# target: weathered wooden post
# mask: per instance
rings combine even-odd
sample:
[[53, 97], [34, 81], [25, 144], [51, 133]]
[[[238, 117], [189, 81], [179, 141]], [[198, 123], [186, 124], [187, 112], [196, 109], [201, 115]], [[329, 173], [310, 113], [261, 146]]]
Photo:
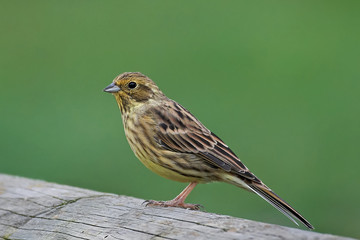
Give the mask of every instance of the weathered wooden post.
[[250, 239], [312, 239], [321, 240], [350, 239], [348, 238], [285, 227], [210, 213], [173, 208], [163, 208], [145, 207], [141, 204], [144, 200], [131, 197], [99, 192], [19, 177], [0, 174], [0, 239], [12, 239], [16, 240], [29, 239], [41, 240], [46, 239], [104, 239], [108, 240], [129, 239]]

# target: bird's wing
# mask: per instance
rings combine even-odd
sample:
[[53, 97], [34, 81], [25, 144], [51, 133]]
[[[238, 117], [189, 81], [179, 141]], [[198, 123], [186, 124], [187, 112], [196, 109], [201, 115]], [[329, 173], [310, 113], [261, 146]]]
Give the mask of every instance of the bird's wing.
[[254, 175], [248, 169], [223, 141], [209, 130], [188, 111], [176, 102], [172, 102], [159, 111], [158, 107], [154, 112], [158, 126], [158, 136], [160, 144], [165, 148], [172, 151], [195, 154], [210, 163], [221, 168], [225, 171], [235, 173], [243, 179], [241, 180], [249, 179], [246, 183], [251, 191], [257, 194], [276, 208], [290, 219], [297, 224], [294, 219], [297, 219], [310, 229], [315, 229], [312, 225], [293, 208], [283, 200], [264, 184]]
[[233, 172], [250, 180], [260, 183], [262, 182], [253, 174], [249, 170], [222, 140], [209, 130], [187, 110], [179, 104], [172, 100], [168, 105], [163, 108], [157, 108], [153, 110], [158, 127], [157, 136], [162, 146], [172, 151], [195, 154], [210, 163], [228, 172]]

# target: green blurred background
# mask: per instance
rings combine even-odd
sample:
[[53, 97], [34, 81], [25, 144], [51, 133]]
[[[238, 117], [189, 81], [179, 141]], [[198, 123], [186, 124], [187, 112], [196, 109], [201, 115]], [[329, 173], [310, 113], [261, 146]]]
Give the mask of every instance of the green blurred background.
[[[177, 195], [186, 185], [164, 179], [147, 170], [133, 155], [124, 136], [120, 113], [113, 97], [101, 91], [118, 74], [125, 71], [140, 71], [152, 78], [169, 97], [179, 102], [194, 113], [206, 126], [222, 138], [254, 173], [298, 210], [316, 227], [316, 231], [355, 237], [360, 237], [360, 193], [359, 189], [360, 147], [359, 101], [360, 77], [360, 1], [354, 1], [145, 1], [48, 1], [1, 1], [0, 14], [1, 39], [0, 108], [0, 172], [147, 199], [168, 200]], [[206, 211], [295, 227], [289, 220], [257, 196], [222, 182], [198, 186], [187, 201], [205, 205]]]

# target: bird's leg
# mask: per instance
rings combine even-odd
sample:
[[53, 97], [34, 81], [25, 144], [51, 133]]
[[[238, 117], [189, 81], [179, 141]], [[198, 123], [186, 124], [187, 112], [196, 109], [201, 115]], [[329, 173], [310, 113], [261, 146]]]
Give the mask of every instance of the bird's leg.
[[199, 210], [202, 206], [198, 204], [189, 204], [185, 203], [185, 200], [190, 193], [195, 187], [197, 184], [197, 182], [191, 182], [179, 195], [172, 200], [166, 201], [157, 201], [151, 200], [147, 201], [146, 207], [147, 206], [153, 206], [172, 207], [177, 207], [189, 209], [194, 210]]
[[190, 193], [195, 187], [197, 184], [197, 182], [191, 182], [179, 195], [172, 200], [170, 201], [175, 201], [179, 202], [184, 203], [184, 201], [185, 201], [187, 197]]

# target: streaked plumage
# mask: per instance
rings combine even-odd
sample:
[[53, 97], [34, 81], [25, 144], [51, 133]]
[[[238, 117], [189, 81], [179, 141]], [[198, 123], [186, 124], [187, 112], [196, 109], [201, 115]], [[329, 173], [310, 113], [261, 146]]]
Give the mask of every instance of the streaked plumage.
[[223, 181], [243, 188], [257, 194], [280, 211], [295, 223], [297, 219], [310, 229], [314, 229], [312, 225], [288, 204], [273, 192], [243, 164], [240, 160], [223, 141], [208, 129], [186, 109], [176, 102], [166, 97], [151, 79], [138, 72], [131, 72], [118, 75], [114, 80], [115, 81], [103, 90], [114, 94], [121, 111], [126, 137], [134, 153], [145, 166], [159, 175], [172, 180], [191, 183], [179, 196], [172, 200], [165, 202], [149, 201], [150, 205], [172, 206], [197, 209], [199, 205], [185, 204], [184, 200], [197, 183], [205, 183], [213, 181]]

